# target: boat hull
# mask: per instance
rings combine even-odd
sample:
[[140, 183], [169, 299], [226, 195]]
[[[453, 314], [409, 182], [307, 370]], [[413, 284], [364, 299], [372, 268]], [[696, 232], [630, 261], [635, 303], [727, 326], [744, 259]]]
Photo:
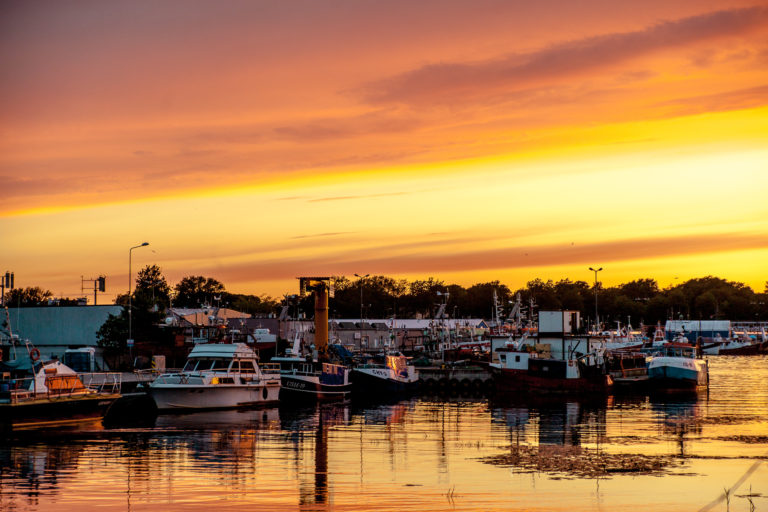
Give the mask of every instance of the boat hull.
[[242, 408], [278, 404], [280, 387], [278, 380], [257, 386], [230, 386], [224, 385], [208, 386], [175, 384], [171, 385], [151, 385], [149, 392], [156, 404], [159, 411], [221, 409]]
[[312, 401], [314, 400], [321, 401], [344, 400], [350, 396], [352, 389], [352, 383], [332, 384], [321, 383], [320, 375], [281, 375], [281, 384], [280, 397], [281, 401]]
[[654, 357], [649, 364], [648, 371], [650, 385], [654, 388], [671, 390], [682, 389], [694, 389], [708, 386], [709, 380], [708, 369], [708, 365], [706, 361], [698, 359], [671, 357], [662, 357]]
[[608, 375], [597, 375], [593, 377], [586, 377], [568, 378], [549, 376], [534, 375], [525, 370], [500, 368], [491, 366], [491, 372], [497, 392], [528, 392], [544, 394], [574, 394], [607, 393], [613, 386], [613, 379]]
[[58, 396], [54, 398], [43, 397], [31, 399], [15, 403], [0, 404], [0, 421], [3, 429], [12, 431], [70, 426], [86, 423], [101, 422], [111, 406], [122, 395], [118, 394], [94, 394], [75, 396]]
[[755, 343], [739, 347], [727, 348], [727, 346], [720, 347], [717, 353], [719, 355], [756, 355], [768, 353], [768, 341], [765, 342]]
[[414, 377], [409, 373], [408, 377], [393, 375], [394, 373], [385, 368], [357, 368], [352, 371], [351, 377], [353, 394], [363, 396], [400, 394], [414, 392], [418, 386], [418, 379]]

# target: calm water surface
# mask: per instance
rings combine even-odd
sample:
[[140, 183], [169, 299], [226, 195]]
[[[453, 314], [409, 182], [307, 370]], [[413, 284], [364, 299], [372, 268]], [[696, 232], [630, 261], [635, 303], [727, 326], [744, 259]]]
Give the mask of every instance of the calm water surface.
[[[150, 426], [107, 429], [99, 427], [63, 434], [0, 441], [0, 511], [82, 511], [323, 510], [428, 511], [432, 510], [623, 511], [768, 510], [768, 357], [712, 357], [710, 392], [691, 396], [614, 396], [591, 401], [566, 400], [528, 401], [501, 396], [493, 399], [423, 397], [391, 404], [322, 406], [161, 416]], [[723, 490], [731, 490], [727, 501]]]

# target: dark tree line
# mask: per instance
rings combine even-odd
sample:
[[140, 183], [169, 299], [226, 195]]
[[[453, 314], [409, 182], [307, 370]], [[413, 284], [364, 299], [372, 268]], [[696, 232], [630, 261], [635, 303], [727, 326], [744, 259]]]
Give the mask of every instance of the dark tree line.
[[[524, 306], [529, 306], [532, 299], [536, 309], [553, 310], [563, 309], [580, 311], [583, 319], [594, 319], [596, 294], [600, 320], [610, 328], [615, 321], [651, 324], [673, 318], [696, 319], [724, 319], [748, 321], [768, 319], [768, 286], [759, 294], [744, 284], [710, 276], [694, 279], [663, 289], [652, 279], [641, 279], [611, 287], [604, 287], [598, 282], [596, 287], [586, 282], [564, 279], [556, 282], [537, 279], [528, 282], [525, 287], [513, 290], [498, 281], [475, 284], [467, 288], [432, 278], [413, 281], [397, 280], [384, 276], [371, 276], [363, 279], [335, 278], [335, 297], [330, 301], [331, 316], [337, 318], [359, 318], [362, 311], [362, 318], [386, 318], [394, 315], [400, 318], [433, 317], [444, 302], [446, 316], [456, 318], [492, 318], [494, 305], [493, 298], [494, 290], [504, 315], [509, 312], [518, 293]], [[298, 308], [309, 317], [312, 313], [312, 298], [307, 296], [298, 303]]]
[[[584, 319], [594, 320], [596, 295], [601, 322], [610, 329], [615, 321], [652, 324], [670, 319], [724, 319], [750, 321], [768, 320], [768, 281], [763, 292], [756, 292], [744, 284], [710, 276], [693, 279], [661, 290], [654, 279], [641, 279], [610, 287], [565, 279], [558, 281], [535, 279], [515, 291], [496, 280], [465, 287], [433, 278], [410, 281], [382, 276], [359, 278], [333, 277], [334, 295], [330, 302], [330, 318], [434, 318], [442, 307], [446, 318], [493, 318], [495, 292], [503, 317], [508, 314], [518, 294], [524, 306], [534, 303], [537, 310], [579, 310]], [[160, 327], [168, 308], [226, 307], [258, 316], [277, 315], [285, 305], [291, 317], [301, 315], [310, 319], [313, 314], [313, 297], [288, 295], [281, 301], [262, 295], [235, 294], [227, 292], [224, 284], [210, 277], [186, 276], [171, 289], [158, 265], [149, 265], [139, 272], [131, 295], [132, 315], [132, 336], [136, 341], [161, 339], [169, 333]], [[112, 315], [96, 334], [104, 348], [123, 349], [128, 335], [128, 294], [117, 296], [116, 303], [125, 307], [119, 315]], [[7, 306], [46, 306], [52, 292], [37, 288], [9, 290], [5, 296]]]

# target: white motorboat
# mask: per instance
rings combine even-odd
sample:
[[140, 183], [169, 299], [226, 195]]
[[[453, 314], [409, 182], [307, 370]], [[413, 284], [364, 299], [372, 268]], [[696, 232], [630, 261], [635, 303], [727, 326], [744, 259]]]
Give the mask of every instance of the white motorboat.
[[220, 409], [237, 408], [276, 404], [279, 400], [280, 382], [280, 373], [278, 365], [266, 364], [259, 364], [256, 353], [244, 344], [200, 344], [194, 347], [189, 356], [184, 368], [181, 372], [160, 374], [150, 385], [149, 392], [160, 411], [192, 409]]

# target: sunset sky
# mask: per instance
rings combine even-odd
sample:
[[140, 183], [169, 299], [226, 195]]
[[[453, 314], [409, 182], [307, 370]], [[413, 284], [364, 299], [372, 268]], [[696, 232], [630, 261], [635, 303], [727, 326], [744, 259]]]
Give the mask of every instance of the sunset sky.
[[603, 266], [599, 279], [609, 286], [639, 278], [655, 278], [661, 286], [711, 274], [763, 290], [768, 279], [768, 3], [756, 1], [449, 1], [129, 1], [6, 0], [0, 3], [0, 175], [2, 179], [0, 271], [14, 271], [16, 287], [40, 286], [62, 296], [80, 296], [81, 279], [107, 275], [106, 302], [127, 290], [129, 247], [148, 241], [151, 245], [133, 251], [132, 272], [148, 264], [159, 264], [172, 286], [186, 275], [205, 275], [222, 281], [230, 292], [277, 295], [299, 291], [296, 276], [378, 274], [410, 279], [436, 278], [466, 286], [496, 278], [514, 289], [535, 278], [593, 281], [589, 266]]

